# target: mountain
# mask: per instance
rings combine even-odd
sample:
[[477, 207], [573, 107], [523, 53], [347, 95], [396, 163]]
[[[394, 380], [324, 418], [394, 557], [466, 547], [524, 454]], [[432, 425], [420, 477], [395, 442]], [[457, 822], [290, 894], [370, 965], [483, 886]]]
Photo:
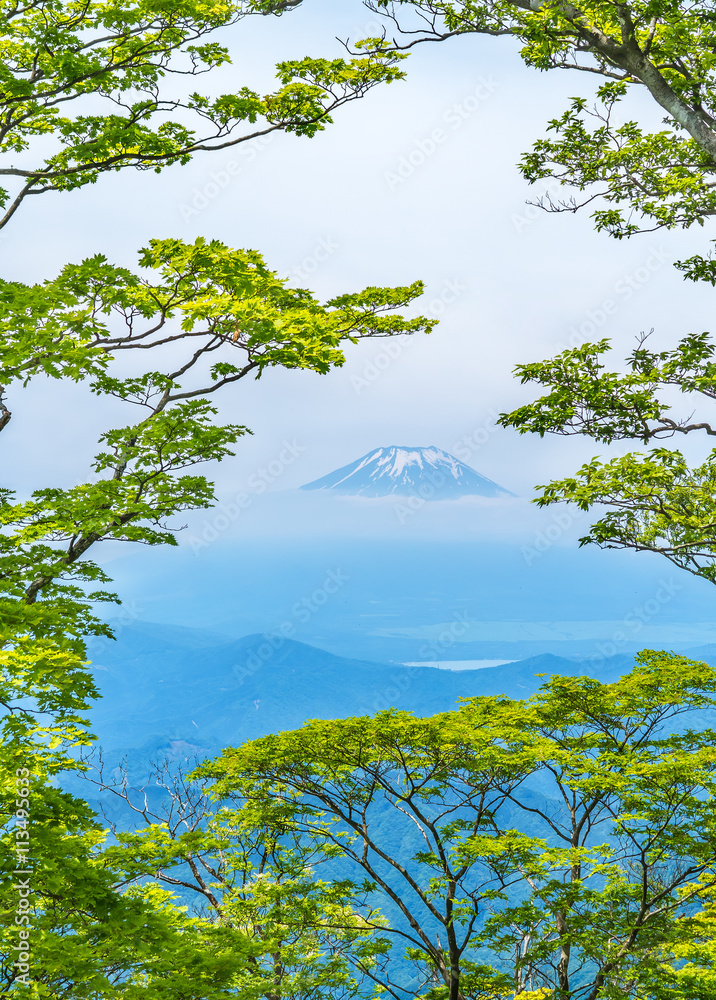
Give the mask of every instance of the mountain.
[[[128, 756], [135, 764], [190, 744], [205, 755], [268, 733], [296, 728], [310, 718], [331, 719], [368, 714], [393, 706], [423, 716], [454, 709], [461, 697], [507, 694], [519, 698], [531, 697], [545, 680], [538, 675], [588, 675], [607, 683], [631, 669], [633, 654], [610, 655], [588, 663], [549, 654], [480, 669], [447, 670], [429, 666], [406, 666], [346, 657], [272, 633], [247, 635], [237, 640], [192, 628], [136, 622], [117, 630], [117, 640], [91, 639], [88, 650], [95, 679], [102, 696], [91, 710], [92, 726], [100, 742], [109, 753]], [[716, 646], [689, 652], [716, 663]]]
[[[116, 641], [92, 640], [89, 651], [96, 682], [103, 696], [92, 709], [92, 726], [109, 757], [126, 757], [131, 766], [142, 768], [149, 759], [177, 753], [190, 746], [199, 757], [215, 753], [221, 748], [272, 732], [295, 728], [311, 718], [327, 719], [372, 713], [391, 706], [425, 716], [455, 708], [460, 697], [505, 694], [528, 698], [543, 682], [537, 674], [577, 674], [585, 672], [585, 665], [553, 655], [537, 656], [521, 662], [475, 670], [456, 671], [378, 663], [334, 655], [321, 649], [272, 634], [249, 635], [234, 641], [194, 629], [134, 623], [123, 628]], [[611, 679], [628, 670], [632, 659], [626, 655], [604, 659], [599, 671], [600, 680]]]
[[339, 494], [370, 497], [397, 496], [410, 496], [428, 500], [454, 499], [465, 496], [497, 497], [515, 495], [493, 481], [483, 476], [448, 453], [436, 447], [405, 447], [391, 446], [371, 451], [355, 462], [301, 487], [304, 490], [330, 490]]
[[[126, 770], [130, 791], [144, 807], [162, 812], [166, 792], [151, 776], [151, 761], [167, 762], [174, 773], [190, 771], [198, 761], [253, 737], [300, 726], [309, 718], [332, 719], [374, 712], [392, 706], [424, 716], [457, 708], [459, 697], [506, 694], [525, 699], [536, 691], [548, 675], [575, 675], [587, 672], [608, 683], [629, 670], [634, 657], [624, 655], [609, 657], [589, 666], [549, 654], [491, 668], [455, 671], [387, 664], [339, 656], [273, 632], [232, 639], [203, 630], [135, 621], [116, 627], [117, 641], [91, 640], [89, 653], [102, 698], [92, 711], [92, 725], [103, 747], [104, 780], [120, 782]], [[119, 796], [101, 792], [80, 775], [69, 775], [63, 783], [67, 790], [87, 800], [105, 822], [120, 829], [133, 829], [140, 822]], [[423, 848], [419, 833], [408, 821], [401, 825], [400, 815], [379, 803], [371, 817], [401, 864], [411, 867], [414, 854]], [[543, 775], [536, 775], [523, 784], [522, 791], [534, 807], [543, 808], [555, 791]], [[407, 995], [421, 992], [413, 970], [395, 951], [390, 958], [392, 980], [403, 983]], [[544, 836], [544, 831], [532, 814], [526, 816], [507, 804], [504, 814], [505, 825], [521, 828], [529, 836]], [[324, 864], [323, 879], [355, 877], [361, 873], [337, 861]], [[381, 898], [380, 907], [394, 926], [409, 932], [396, 903]], [[178, 901], [191, 909], [195, 904], [192, 892], [177, 887]], [[714, 724], [702, 712], [703, 724]]]
[[[545, 675], [588, 675], [608, 683], [630, 670], [634, 656], [618, 654], [588, 665], [548, 653], [500, 666], [452, 671], [430, 667], [380, 663], [345, 657], [271, 633], [250, 635], [234, 640], [199, 629], [135, 622], [117, 629], [117, 640], [92, 639], [88, 650], [101, 699], [91, 708], [91, 724], [102, 750], [107, 774], [117, 780], [121, 762], [127, 769], [130, 783], [139, 788], [146, 782], [152, 761], [170, 760], [187, 769], [192, 762], [217, 755], [221, 749], [270, 733], [300, 727], [307, 719], [335, 719], [372, 713], [391, 707], [424, 716], [455, 709], [461, 697], [506, 695], [527, 699], [544, 683]], [[112, 821], [125, 824], [130, 820], [120, 799], [100, 794], [80, 776], [68, 776], [64, 783], [68, 790], [86, 799]]]

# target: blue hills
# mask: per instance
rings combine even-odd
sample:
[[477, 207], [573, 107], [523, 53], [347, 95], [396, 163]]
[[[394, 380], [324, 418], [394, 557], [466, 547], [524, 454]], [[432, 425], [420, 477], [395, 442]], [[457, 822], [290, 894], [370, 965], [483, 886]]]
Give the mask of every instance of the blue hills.
[[[198, 629], [137, 623], [119, 630], [117, 641], [93, 641], [90, 653], [103, 698], [93, 710], [92, 719], [110, 775], [121, 761], [126, 765], [130, 787], [141, 788], [150, 805], [160, 805], [162, 792], [148, 781], [151, 762], [169, 760], [189, 768], [200, 759], [217, 754], [221, 749], [270, 732], [296, 728], [310, 718], [330, 719], [372, 713], [391, 706], [423, 716], [453, 709], [460, 697], [505, 694], [519, 699], [531, 696], [545, 680], [540, 675], [590, 675], [604, 682], [612, 682], [631, 668], [633, 656], [617, 655], [589, 665], [549, 653], [485, 669], [453, 671], [431, 667], [409, 667], [344, 657], [273, 633], [248, 635], [236, 640]], [[131, 827], [137, 820], [120, 799], [98, 793], [80, 778], [69, 780], [67, 787], [84, 798], [110, 823]], [[392, 815], [387, 818], [399, 858], [407, 864], [419, 845], [415, 831], [401, 829]], [[539, 777], [522, 790], [539, 804], [554, 793]], [[688, 651], [695, 657], [716, 661], [716, 645]], [[396, 974], [411, 982], [412, 971], [400, 958], [393, 958]], [[400, 915], [390, 902], [382, 901], [385, 912], [400, 926]], [[525, 831], [539, 837], [545, 833], [536, 822]], [[711, 724], [716, 713], [699, 713]], [[524, 824], [524, 816], [515, 814], [514, 824]], [[181, 897], [189, 907], [194, 900]]]
[[[298, 728], [309, 719], [335, 719], [374, 713], [390, 707], [424, 716], [455, 709], [460, 698], [503, 695], [524, 699], [535, 693], [548, 675], [588, 675], [608, 683], [632, 669], [633, 655], [621, 654], [588, 663], [546, 653], [499, 666], [456, 670], [404, 666], [336, 655], [315, 646], [271, 634], [254, 634], [235, 639], [198, 629], [142, 623], [121, 627], [116, 641], [98, 640], [91, 642], [89, 652], [101, 698], [93, 707], [90, 721], [110, 773], [122, 763], [132, 786], [145, 785], [153, 762], [173, 761], [187, 766], [218, 754], [222, 749], [273, 732]], [[66, 786], [112, 819], [125, 823], [120, 803], [95, 794], [81, 778], [70, 778]], [[687, 650], [688, 656], [716, 663], [716, 645]]]
[[[105, 752], [126, 757], [133, 769], [161, 756], [205, 756], [267, 733], [300, 727], [309, 718], [327, 719], [369, 714], [390, 706], [424, 716], [454, 708], [460, 697], [507, 694], [513, 697], [529, 697], [544, 681], [537, 674], [577, 675], [585, 672], [584, 664], [548, 653], [497, 667], [459, 671], [381, 663], [337, 656], [322, 649], [275, 635], [254, 634], [235, 640], [191, 628], [142, 624], [122, 628], [116, 641], [100, 640], [91, 643], [90, 655], [102, 697], [92, 712], [92, 725]], [[598, 672], [600, 680], [612, 680], [629, 669], [633, 658], [623, 654], [603, 660]]]

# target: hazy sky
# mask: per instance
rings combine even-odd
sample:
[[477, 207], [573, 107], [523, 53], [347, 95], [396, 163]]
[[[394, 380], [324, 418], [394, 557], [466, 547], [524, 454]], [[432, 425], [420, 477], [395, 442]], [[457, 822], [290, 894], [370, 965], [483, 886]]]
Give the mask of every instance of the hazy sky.
[[[578, 334], [609, 336], [627, 351], [638, 331], [655, 327], [655, 341], [666, 346], [688, 330], [709, 328], [711, 292], [685, 283], [671, 261], [708, 248], [709, 232], [659, 233], [619, 242], [594, 233], [587, 215], [548, 216], [524, 205], [531, 192], [515, 168], [519, 157], [574, 94], [592, 94], [594, 77], [527, 71], [510, 40], [467, 38], [416, 49], [407, 62], [408, 80], [378, 90], [337, 114], [335, 124], [313, 140], [278, 135], [262, 148], [199, 156], [189, 165], [162, 173], [112, 175], [81, 191], [32, 199], [0, 242], [4, 274], [29, 281], [42, 279], [65, 263], [100, 251], [116, 262], [133, 264], [137, 250], [151, 237], [213, 238], [262, 251], [270, 265], [326, 297], [370, 284], [400, 284], [422, 277], [428, 286], [422, 309], [442, 319], [432, 336], [396, 341], [388, 354], [385, 341], [365, 342], [349, 350], [347, 366], [328, 375], [274, 371], [222, 398], [222, 417], [250, 425], [254, 433], [216, 474], [220, 495], [228, 499], [292, 444], [296, 454], [271, 487], [289, 490], [384, 444], [436, 445], [458, 454], [483, 473], [521, 495], [598, 451], [590, 441], [520, 437], [508, 431], [481, 433], [497, 412], [530, 397], [511, 375], [515, 363], [547, 357]], [[14, 405], [13, 429], [2, 436], [12, 481], [19, 489], [82, 480], [99, 431], [96, 405], [70, 386], [36, 386]], [[358, 0], [307, 0], [287, 17], [246, 20], [224, 36], [233, 53], [234, 65], [202, 80], [212, 91], [271, 87], [273, 63], [284, 58], [341, 53], [335, 35], [354, 38], [376, 32], [376, 21]], [[241, 171], [226, 184], [228, 161], [239, 162]], [[395, 523], [395, 512], [389, 509], [383, 526]], [[607, 299], [615, 304], [609, 317], [602, 308]]]

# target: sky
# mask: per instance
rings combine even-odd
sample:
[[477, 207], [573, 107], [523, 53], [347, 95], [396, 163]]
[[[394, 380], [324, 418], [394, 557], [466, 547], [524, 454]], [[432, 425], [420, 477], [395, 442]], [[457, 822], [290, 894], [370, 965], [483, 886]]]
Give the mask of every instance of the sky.
[[[686, 285], [672, 261], [708, 249], [708, 231], [651, 234], [620, 242], [594, 232], [587, 214], [548, 215], [525, 204], [534, 194], [518, 173], [517, 161], [575, 95], [592, 95], [594, 77], [564, 73], [541, 74], [525, 68], [510, 40], [469, 37], [417, 48], [406, 63], [407, 80], [379, 89], [336, 114], [335, 123], [312, 140], [279, 135], [266, 144], [196, 158], [191, 164], [155, 174], [122, 173], [70, 194], [30, 199], [0, 240], [3, 274], [25, 281], [40, 281], [67, 263], [101, 251], [116, 262], [131, 266], [150, 237], [214, 238], [262, 252], [271, 267], [326, 298], [372, 284], [395, 285], [423, 279], [427, 289], [420, 310], [441, 320], [433, 334], [392, 342], [368, 341], [347, 349], [347, 365], [328, 374], [275, 371], [222, 397], [221, 418], [249, 425], [254, 435], [241, 441], [236, 456], [212, 472], [224, 507], [248, 488], [253, 509], [221, 530], [225, 542], [329, 530], [367, 536], [501, 538], [525, 548], [547, 529], [558, 535], [554, 544], [573, 548], [583, 526], [577, 519], [556, 529], [553, 511], [539, 513], [528, 505], [536, 484], [567, 474], [600, 450], [582, 439], [540, 439], [494, 428], [495, 415], [532, 397], [513, 375], [515, 364], [545, 358], [581, 338], [609, 336], [623, 357], [640, 331], [654, 329], [654, 344], [666, 347], [688, 331], [708, 329], [713, 313], [707, 287]], [[455, 504], [448, 519], [427, 506], [402, 520], [393, 503], [321, 509], [321, 500], [297, 499], [291, 491], [381, 445], [441, 446], [519, 496], [512, 504]], [[14, 422], [3, 435], [10, 484], [22, 492], [53, 482], [61, 486], [83, 480], [103, 421], [128, 419], [70, 385], [37, 384], [13, 402]], [[357, 0], [306, 0], [286, 17], [246, 20], [221, 37], [232, 51], [233, 64], [202, 80], [212, 92], [271, 87], [273, 64], [282, 59], [341, 54], [338, 38], [376, 34], [376, 18]], [[194, 548], [218, 514], [192, 516], [181, 544]], [[647, 117], [653, 111], [635, 97], [629, 112]], [[250, 488], [257, 476], [271, 489]], [[111, 559], [135, 558], [111, 550]]]

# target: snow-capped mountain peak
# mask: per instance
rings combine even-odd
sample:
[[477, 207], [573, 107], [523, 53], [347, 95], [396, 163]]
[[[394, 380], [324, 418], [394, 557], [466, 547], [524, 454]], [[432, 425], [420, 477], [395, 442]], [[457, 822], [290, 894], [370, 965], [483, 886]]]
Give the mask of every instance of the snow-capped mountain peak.
[[511, 496], [510, 492], [438, 447], [408, 447], [393, 446], [375, 449], [356, 461], [302, 487], [305, 490], [329, 490], [346, 495], [373, 497], [393, 495], [407, 495], [420, 496], [426, 499], [447, 499], [470, 495], [490, 497]]

